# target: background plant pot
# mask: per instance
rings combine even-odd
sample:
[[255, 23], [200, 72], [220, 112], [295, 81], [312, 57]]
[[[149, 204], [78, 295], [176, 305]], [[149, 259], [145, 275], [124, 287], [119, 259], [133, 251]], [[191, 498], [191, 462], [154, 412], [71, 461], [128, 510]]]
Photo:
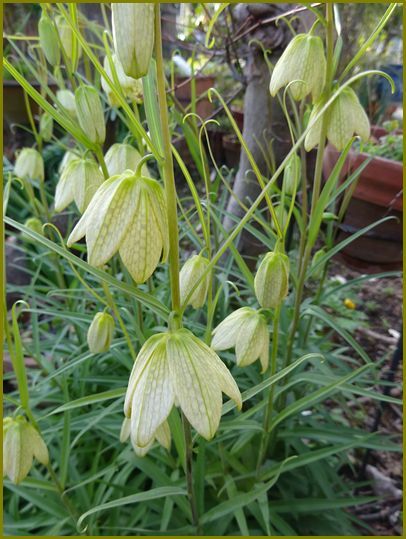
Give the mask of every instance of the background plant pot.
[[[337, 236], [338, 243], [364, 227], [369, 225], [386, 216], [392, 216], [396, 218], [381, 224], [348, 245], [341, 253], [341, 257], [350, 267], [361, 270], [367, 273], [374, 273], [386, 270], [401, 269], [402, 265], [402, 218], [403, 214], [402, 193], [402, 163], [375, 156], [362, 172], [359, 179], [343, 221], [339, 226], [339, 232]], [[350, 151], [340, 174], [340, 181], [344, 180], [368, 158], [367, 154]], [[334, 147], [328, 145], [325, 152], [323, 168], [324, 178], [328, 177], [340, 154]], [[373, 133], [378, 135], [376, 128]]]
[[[206, 118], [211, 115], [214, 109], [207, 96], [200, 97], [212, 87], [214, 87], [215, 77], [211, 76], [198, 76], [195, 78], [196, 90], [196, 100], [197, 98], [196, 110], [197, 114], [203, 118]], [[191, 102], [191, 83], [188, 77], [175, 77], [175, 97], [185, 109]]]
[[[21, 124], [25, 125], [29, 123], [24, 97], [24, 91], [21, 85], [16, 80], [3, 80], [3, 110], [4, 126], [9, 129], [12, 124]], [[35, 115], [41, 111], [39, 107], [29, 96], [29, 100], [32, 112]], [[40, 93], [40, 84], [36, 82], [31, 82], [31, 85]], [[57, 86], [49, 83], [49, 87], [52, 92], [57, 92]]]
[[244, 122], [244, 111], [238, 107], [232, 106], [231, 105], [230, 109], [235, 120], [241, 132], [243, 130]]

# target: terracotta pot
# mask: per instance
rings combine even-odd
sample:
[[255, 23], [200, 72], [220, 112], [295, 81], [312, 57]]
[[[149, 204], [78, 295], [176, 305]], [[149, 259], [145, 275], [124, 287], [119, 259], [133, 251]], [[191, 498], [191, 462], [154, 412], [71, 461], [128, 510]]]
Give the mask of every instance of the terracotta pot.
[[[16, 80], [3, 80], [3, 104], [4, 124], [9, 127], [13, 124], [20, 124], [27, 125], [29, 121], [26, 109], [24, 97], [24, 90]], [[38, 105], [29, 96], [29, 100], [32, 112], [35, 115], [39, 113], [40, 109]], [[39, 93], [40, 89], [40, 85], [36, 82], [31, 82], [31, 84]], [[50, 85], [51, 91], [56, 92], [58, 86], [54, 85]]]
[[[209, 89], [215, 85], [215, 77], [211, 76], [199, 76], [195, 77], [196, 99], [197, 100], [196, 109], [197, 114], [203, 118], [209, 117], [212, 113], [214, 109], [213, 105], [206, 96], [202, 97], [201, 96], [206, 93]], [[190, 105], [191, 99], [191, 81], [186, 77], [175, 77], [175, 96], [182, 106], [185, 108]]]
[[[337, 243], [361, 229], [387, 216], [392, 216], [396, 218], [381, 224], [351, 243], [341, 252], [341, 256], [349, 266], [363, 271], [367, 273], [375, 273], [383, 271], [402, 268], [402, 227], [403, 207], [402, 200], [403, 178], [403, 165], [399, 162], [375, 156], [362, 172], [359, 179], [343, 221], [339, 226], [339, 232], [337, 236]], [[340, 174], [340, 181], [344, 180], [370, 156], [366, 154], [350, 151]], [[324, 156], [323, 171], [326, 180], [329, 176], [340, 154], [333, 146], [328, 145]], [[373, 128], [373, 135], [378, 138], [387, 133], [380, 128]]]
[[244, 122], [244, 112], [242, 109], [232, 106], [231, 105], [230, 109], [235, 120], [241, 132], [243, 130]]

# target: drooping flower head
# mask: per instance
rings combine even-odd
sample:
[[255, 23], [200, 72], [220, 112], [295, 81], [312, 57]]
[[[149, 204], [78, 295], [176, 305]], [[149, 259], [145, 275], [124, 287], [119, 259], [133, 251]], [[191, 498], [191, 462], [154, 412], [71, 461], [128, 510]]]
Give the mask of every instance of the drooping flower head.
[[89, 205], [68, 239], [68, 247], [86, 235], [89, 263], [97, 267], [104, 266], [118, 251], [124, 264], [135, 282], [142, 283], [149, 278], [157, 266], [162, 255], [163, 260], [167, 258], [168, 244], [168, 233], [165, 196], [161, 185], [155, 180], [142, 176], [136, 176], [133, 171], [127, 170], [123, 174], [111, 177], [101, 185], [93, 197]]
[[[339, 151], [343, 150], [353, 135], [359, 135], [363, 141], [367, 141], [370, 135], [370, 123], [367, 115], [354, 91], [349, 87], [345, 87], [340, 93], [322, 116], [315, 122], [306, 135], [304, 146], [307, 152], [319, 144], [320, 140], [322, 121], [324, 114], [327, 115], [327, 139]], [[309, 118], [309, 124], [321, 110], [325, 102], [321, 99], [313, 108]]]
[[234, 312], [224, 319], [214, 330], [211, 346], [214, 350], [219, 351], [235, 348], [237, 365], [241, 367], [249, 365], [259, 359], [262, 367], [262, 372], [265, 372], [268, 366], [269, 358], [269, 343], [270, 337], [266, 319], [264, 315], [249, 307], [243, 307]]
[[131, 419], [130, 428], [132, 444], [143, 449], [155, 439], [158, 430], [166, 420], [174, 405], [179, 405], [188, 420], [201, 436], [210, 440], [214, 435], [220, 422], [223, 392], [235, 401], [238, 407], [242, 405], [240, 392], [233, 378], [227, 368], [214, 351], [186, 329], [180, 329], [171, 332], [158, 334], [148, 339], [141, 349], [134, 364], [130, 377], [124, 405], [125, 416]]
[[289, 281], [289, 259], [285, 254], [278, 251], [274, 251], [266, 254], [261, 263], [257, 271], [254, 282], [255, 294], [261, 306], [266, 309], [275, 308], [281, 305], [288, 293]]
[[202, 278], [209, 264], [209, 260], [201, 255], [195, 255], [188, 259], [183, 266], [180, 272], [179, 278], [180, 282], [180, 291], [181, 303], [183, 304], [190, 293], [197, 283], [199, 283], [194, 290], [188, 302], [191, 305], [196, 309], [201, 307], [205, 304], [210, 278], [210, 272], [207, 272], [205, 276]]
[[[104, 158], [107, 169], [110, 176], [121, 174], [125, 171], [128, 170], [135, 172], [141, 159], [141, 156], [137, 150], [129, 144], [123, 143], [114, 143], [106, 153]], [[141, 170], [143, 176], [149, 177], [149, 171], [146, 163], [144, 163]]]
[[114, 45], [115, 52], [123, 67], [124, 73], [128, 76], [137, 79], [147, 74], [152, 54], [154, 43], [154, 3], [112, 3], [112, 25]]
[[22, 416], [18, 416], [15, 418], [9, 417], [3, 418], [3, 476], [7, 476], [13, 483], [18, 484], [27, 476], [32, 466], [34, 456], [42, 465], [47, 465], [49, 460], [48, 450], [43, 440], [37, 430]]
[[[116, 54], [112, 54], [112, 59], [118, 80], [125, 97], [137, 103], [142, 103], [143, 99], [143, 91], [142, 80], [127, 76], [125, 73], [121, 63], [118, 59]], [[101, 84], [104, 91], [107, 95], [109, 103], [113, 106], [119, 106], [119, 103], [109, 84], [103, 76], [101, 79]], [[113, 73], [110, 64], [108, 57], [106, 56], [104, 60], [103, 66], [109, 78], [114, 81]]]
[[98, 93], [96, 89], [89, 85], [80, 85], [75, 92], [75, 101], [77, 114], [80, 127], [92, 143], [103, 144], [106, 136], [106, 132], [103, 107]]
[[98, 312], [94, 317], [90, 326], [89, 327], [87, 335], [87, 340], [90, 352], [94, 354], [106, 352], [109, 350], [112, 341], [114, 330], [114, 320], [112, 316], [105, 312]]
[[14, 172], [17, 177], [28, 180], [28, 179], [43, 181], [44, 179], [44, 164], [42, 156], [38, 151], [32, 148], [23, 148], [17, 155], [14, 167]]
[[64, 167], [57, 185], [55, 193], [55, 210], [58, 212], [63, 211], [74, 200], [80, 212], [83, 213], [89, 204], [97, 190], [103, 184], [104, 178], [97, 164], [93, 159], [83, 158], [79, 158], [75, 157], [69, 160], [68, 164]]
[[326, 61], [324, 53], [323, 43], [320, 37], [309, 34], [298, 34], [291, 41], [276, 64], [271, 76], [270, 87], [270, 93], [274, 97], [279, 89], [291, 83], [289, 87], [292, 95], [295, 100], [301, 100], [309, 94], [312, 95], [313, 102], [319, 98], [323, 90], [326, 76]]
[[[137, 455], [142, 457], [146, 455], [152, 446], [155, 440], [163, 447], [168, 450], [170, 449], [171, 441], [171, 434], [169, 425], [167, 421], [165, 421], [159, 426], [155, 432], [154, 438], [146, 447], [142, 447], [135, 445], [133, 437], [131, 437], [131, 443], [134, 450]], [[122, 424], [119, 441], [123, 443], [130, 438], [131, 430], [131, 419], [126, 417], [125, 417]]]

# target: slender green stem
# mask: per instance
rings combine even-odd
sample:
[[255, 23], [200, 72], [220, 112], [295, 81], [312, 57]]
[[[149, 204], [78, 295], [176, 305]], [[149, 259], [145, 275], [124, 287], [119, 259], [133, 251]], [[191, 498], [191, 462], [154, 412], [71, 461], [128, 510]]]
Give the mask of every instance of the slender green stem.
[[193, 475], [192, 471], [193, 463], [193, 445], [191, 429], [190, 423], [182, 412], [182, 422], [185, 442], [186, 460], [186, 474], [188, 495], [191, 508], [192, 518], [193, 524], [196, 528], [196, 535], [200, 535], [200, 528], [195, 494], [193, 484]]
[[164, 63], [162, 49], [161, 21], [160, 14], [160, 6], [157, 2], [155, 5], [155, 47], [157, 70], [157, 83], [158, 101], [160, 112], [164, 153], [163, 164], [164, 180], [166, 196], [169, 239], [169, 265], [172, 303], [172, 309], [176, 312], [180, 311], [179, 263], [179, 243], [177, 213], [176, 192], [171, 145], [171, 140], [165, 88], [165, 80]]
[[[287, 350], [285, 361], [285, 367], [290, 364], [292, 357], [293, 347], [300, 316], [300, 309], [303, 296], [307, 268], [309, 264], [311, 255], [311, 245], [305, 242], [304, 247], [303, 257], [301, 261], [298, 282], [296, 290], [293, 319], [288, 339]], [[327, 129], [328, 115], [324, 114], [322, 117], [319, 143], [318, 147], [313, 185], [311, 207], [310, 211], [312, 216], [320, 195], [321, 182], [322, 178], [322, 169]], [[332, 4], [326, 4], [327, 15], [326, 38], [327, 62], [326, 85], [325, 91], [326, 99], [330, 97], [332, 81], [332, 77], [334, 45], [333, 8]], [[286, 383], [288, 377], [286, 377], [283, 382]]]
[[105, 180], [109, 178], [109, 175], [107, 167], [105, 162], [103, 153], [101, 145], [97, 145], [94, 149], [94, 152], [101, 167]]
[[[269, 429], [274, 405], [274, 396], [275, 384], [273, 384], [270, 389], [267, 406], [264, 416], [263, 429], [263, 434], [261, 440], [260, 449], [258, 454], [257, 467], [257, 473], [258, 473], [266, 454], [269, 442], [270, 433]], [[270, 372], [270, 377], [276, 374], [277, 366], [278, 338], [281, 307], [280, 305], [275, 309], [273, 322], [272, 345]]]
[[119, 310], [109, 289], [107, 284], [104, 282], [102, 282], [103, 290], [104, 290], [109, 307], [111, 308], [119, 323], [121, 329], [123, 333], [133, 360], [135, 362], [137, 355], [133, 346], [129, 335], [123, 320], [120, 314]]

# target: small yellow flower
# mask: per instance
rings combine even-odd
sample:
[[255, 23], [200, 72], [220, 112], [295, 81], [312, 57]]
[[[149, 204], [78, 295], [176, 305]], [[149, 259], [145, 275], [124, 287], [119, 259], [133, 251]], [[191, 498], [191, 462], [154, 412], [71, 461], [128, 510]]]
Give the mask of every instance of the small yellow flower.
[[289, 280], [289, 258], [284, 254], [280, 252], [269, 252], [264, 257], [257, 271], [254, 282], [255, 293], [259, 303], [264, 308], [275, 308], [279, 306], [288, 294]]
[[77, 157], [69, 161], [68, 165], [64, 168], [56, 187], [55, 198], [55, 210], [58, 212], [63, 211], [74, 200], [80, 212], [83, 213], [89, 204], [97, 190], [103, 182], [104, 178], [96, 162], [92, 159], [78, 159]]
[[291, 83], [289, 87], [292, 95], [295, 100], [300, 100], [311, 93], [314, 102], [320, 97], [325, 83], [326, 73], [326, 61], [324, 53], [323, 43], [320, 37], [307, 34], [298, 34], [291, 41], [276, 64], [271, 76], [270, 87], [271, 96], [275, 96], [279, 89]]
[[16, 161], [14, 167], [14, 172], [17, 177], [28, 180], [30, 179], [44, 181], [44, 164], [42, 156], [38, 151], [32, 148], [23, 148], [17, 156]]
[[132, 369], [125, 399], [124, 413], [127, 418], [131, 418], [130, 433], [132, 443], [137, 447], [145, 448], [157, 437], [157, 430], [166, 420], [174, 405], [179, 405], [188, 420], [200, 435], [207, 439], [211, 439], [215, 435], [220, 421], [222, 404], [222, 391], [234, 400], [240, 409], [242, 404], [240, 391], [227, 368], [214, 351], [192, 334], [189, 330], [180, 329], [175, 331], [156, 335], [148, 339], [141, 349]]
[[235, 347], [237, 365], [241, 367], [249, 365], [260, 358], [263, 373], [267, 370], [269, 359], [269, 346], [270, 336], [265, 316], [254, 309], [247, 307], [243, 307], [232, 313], [215, 328], [213, 332], [213, 337], [211, 345], [214, 350], [219, 351]]
[[354, 310], [356, 309], [356, 305], [351, 299], [347, 298], [344, 301], [344, 305], [349, 309]]
[[168, 249], [168, 233], [165, 196], [162, 188], [156, 180], [141, 176], [137, 176], [131, 171], [127, 170], [123, 174], [111, 177], [101, 185], [93, 197], [85, 212], [68, 239], [68, 247], [86, 235], [89, 263], [97, 267], [101, 267], [108, 262], [117, 251], [130, 274], [137, 283], [143, 283], [150, 277], [157, 266], [161, 257], [166, 260]]
[[152, 54], [154, 43], [154, 3], [115, 3], [112, 3], [112, 23], [114, 46], [116, 54], [122, 65], [125, 74], [136, 79], [140, 78], [147, 74]]
[[13, 483], [18, 484], [27, 476], [32, 466], [34, 456], [42, 465], [47, 465], [49, 460], [48, 450], [43, 440], [37, 430], [22, 416], [18, 416], [15, 418], [7, 417], [3, 419], [3, 476], [7, 476]]
[[98, 312], [94, 317], [90, 326], [89, 327], [87, 335], [87, 340], [90, 352], [94, 354], [103, 353], [108, 351], [112, 341], [114, 330], [114, 319], [110, 314], [103, 312]]
[[[106, 153], [104, 158], [107, 169], [110, 176], [121, 174], [125, 171], [128, 170], [135, 172], [138, 164], [141, 159], [141, 156], [137, 150], [131, 145], [124, 143], [114, 143]], [[143, 176], [149, 177], [150, 175], [147, 165], [144, 163], [141, 170]]]
[[181, 303], [183, 304], [191, 291], [197, 283], [199, 283], [192, 294], [187, 304], [194, 306], [192, 307], [196, 309], [201, 307], [205, 304], [210, 278], [210, 271], [202, 278], [203, 275], [209, 263], [209, 260], [200, 255], [195, 255], [186, 261], [179, 274]]

